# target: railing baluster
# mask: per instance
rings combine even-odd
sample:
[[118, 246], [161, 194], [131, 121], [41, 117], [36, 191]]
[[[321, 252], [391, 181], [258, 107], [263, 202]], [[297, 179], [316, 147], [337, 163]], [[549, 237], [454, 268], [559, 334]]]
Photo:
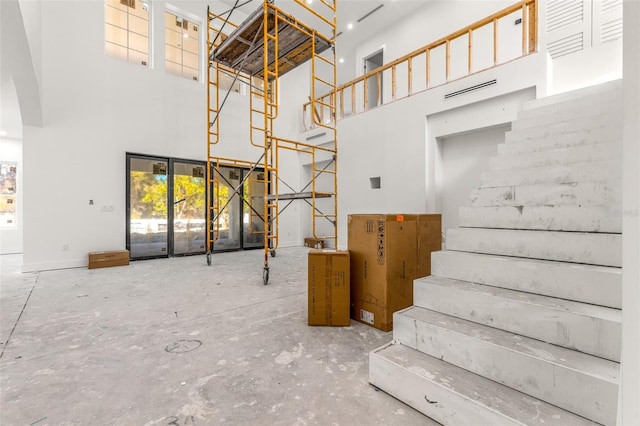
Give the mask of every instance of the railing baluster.
[[497, 39], [498, 35], [498, 19], [494, 17], [493, 22], [493, 60], [494, 66], [496, 66], [498, 62], [498, 43]]
[[473, 60], [473, 29], [470, 28], [468, 32], [468, 75], [472, 74]]
[[528, 3], [529, 13], [529, 46], [528, 53], [533, 53], [537, 50], [538, 32], [538, 17], [537, 8], [538, 0], [533, 1]]

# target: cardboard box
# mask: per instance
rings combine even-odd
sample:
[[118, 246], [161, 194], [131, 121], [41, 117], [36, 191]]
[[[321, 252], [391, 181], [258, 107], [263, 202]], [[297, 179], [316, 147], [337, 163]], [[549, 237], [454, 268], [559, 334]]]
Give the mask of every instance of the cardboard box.
[[413, 305], [413, 280], [430, 275], [431, 259], [431, 252], [441, 250], [442, 239], [441, 228], [441, 214], [377, 214], [373, 215], [348, 215], [348, 248], [351, 260], [351, 318], [384, 331], [390, 331], [393, 327], [393, 313]]
[[304, 241], [304, 245], [307, 247], [319, 249], [323, 249], [324, 247], [324, 241], [320, 239], [312, 238], [305, 238]]
[[128, 250], [119, 250], [115, 251], [92, 252], [88, 254], [89, 259], [88, 268], [93, 269], [107, 267], [128, 265], [130, 256]]
[[308, 325], [338, 326], [350, 326], [350, 257], [348, 251], [324, 250], [311, 250], [308, 255]]

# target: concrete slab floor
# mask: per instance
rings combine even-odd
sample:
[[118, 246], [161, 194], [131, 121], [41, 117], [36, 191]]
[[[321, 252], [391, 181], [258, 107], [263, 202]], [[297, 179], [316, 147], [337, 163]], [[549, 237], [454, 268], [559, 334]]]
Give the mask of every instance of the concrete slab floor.
[[270, 258], [271, 273], [269, 286], [262, 285], [262, 250], [216, 254], [209, 268], [203, 256], [137, 261], [128, 266], [92, 270], [76, 269], [19, 274], [19, 256], [0, 256], [2, 281], [0, 294], [2, 355], [0, 360], [1, 398], [1, 425], [204, 425], [208, 424], [331, 425], [425, 425], [436, 424], [408, 406], [368, 384], [368, 352], [392, 340], [392, 335], [353, 321], [349, 328], [307, 327], [307, 248], [280, 249], [276, 258]]

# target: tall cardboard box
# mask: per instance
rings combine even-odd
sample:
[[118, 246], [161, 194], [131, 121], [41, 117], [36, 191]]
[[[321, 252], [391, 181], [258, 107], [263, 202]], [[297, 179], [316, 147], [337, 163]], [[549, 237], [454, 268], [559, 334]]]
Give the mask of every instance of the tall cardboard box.
[[350, 326], [350, 257], [348, 251], [325, 250], [311, 250], [308, 255], [308, 325], [338, 326]]
[[351, 260], [351, 318], [389, 332], [393, 327], [393, 313], [413, 305], [413, 279], [430, 275], [431, 253], [442, 249], [441, 214], [373, 214], [369, 215], [348, 215], [348, 248]]

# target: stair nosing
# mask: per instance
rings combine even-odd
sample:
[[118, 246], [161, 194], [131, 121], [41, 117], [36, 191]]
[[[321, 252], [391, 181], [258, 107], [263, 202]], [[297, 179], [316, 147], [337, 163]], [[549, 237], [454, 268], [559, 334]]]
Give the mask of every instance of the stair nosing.
[[428, 311], [438, 316], [442, 316], [449, 321], [472, 324], [479, 329], [489, 329], [491, 333], [501, 333], [507, 335], [514, 335], [527, 342], [547, 347], [554, 351], [567, 353], [567, 359], [571, 356], [575, 356], [590, 363], [590, 367], [598, 363], [601, 368], [613, 371], [620, 364], [614, 361], [560, 346], [545, 342], [541, 340], [511, 332], [487, 325], [460, 318], [430, 309], [414, 305], [398, 312], [395, 314], [404, 316], [413, 320], [424, 322], [436, 327], [464, 336], [474, 339], [493, 346], [503, 348], [509, 351], [514, 352], [531, 359], [537, 359], [550, 364], [595, 378], [614, 384], [619, 384], [619, 369], [613, 375], [611, 371], [607, 374], [597, 373], [590, 370], [582, 370], [569, 363], [564, 363], [555, 359], [549, 359], [530, 353], [525, 352], [516, 348], [497, 343], [495, 341], [462, 332], [457, 329], [452, 329], [433, 322], [428, 322], [411, 315], [411, 311]]
[[[532, 293], [525, 292], [501, 287], [444, 277], [430, 275], [416, 280], [417, 281], [431, 283], [442, 286], [459, 286], [476, 288], [481, 293], [485, 295], [489, 294], [494, 297], [498, 297], [545, 308], [564, 312], [585, 317], [595, 318], [616, 323], [621, 324], [622, 320], [620, 309], [613, 308], [596, 305]], [[575, 308], [580, 307], [587, 307], [598, 312], [592, 313], [586, 312], [583, 310], [566, 308], [552, 302], [552, 300], [557, 300]], [[506, 296], [517, 294], [518, 293], [528, 295], [528, 300]]]
[[[421, 354], [430, 361], [423, 361], [442, 365], [449, 372], [458, 372], [462, 373], [464, 378], [473, 382], [473, 388], [478, 388], [481, 386], [485, 391], [496, 390], [506, 392], [511, 396], [526, 400], [529, 406], [542, 404], [547, 407], [558, 410], [559, 413], [565, 413], [570, 416], [590, 424], [596, 424], [593, 421], [553, 405], [514, 389], [457, 366], [448, 363], [404, 345], [390, 343], [372, 351], [370, 356], [374, 356], [424, 380], [446, 391], [455, 393], [463, 399], [471, 401], [479, 407], [492, 412], [499, 416], [518, 424], [525, 425], [516, 412], [501, 411], [499, 407], [493, 406], [485, 399], [478, 399], [476, 394], [474, 395], [470, 392], [463, 392], [468, 387], [455, 387], [447, 386], [435, 378], [431, 378], [420, 371], [413, 370], [406, 366], [398, 360], [393, 358], [393, 354], [388, 354], [384, 351], [391, 350], [395, 350], [408, 351], [413, 354]], [[428, 372], [421, 364], [415, 366]], [[526, 412], [520, 411], [525, 416]], [[378, 384], [371, 382], [376, 386]]]

